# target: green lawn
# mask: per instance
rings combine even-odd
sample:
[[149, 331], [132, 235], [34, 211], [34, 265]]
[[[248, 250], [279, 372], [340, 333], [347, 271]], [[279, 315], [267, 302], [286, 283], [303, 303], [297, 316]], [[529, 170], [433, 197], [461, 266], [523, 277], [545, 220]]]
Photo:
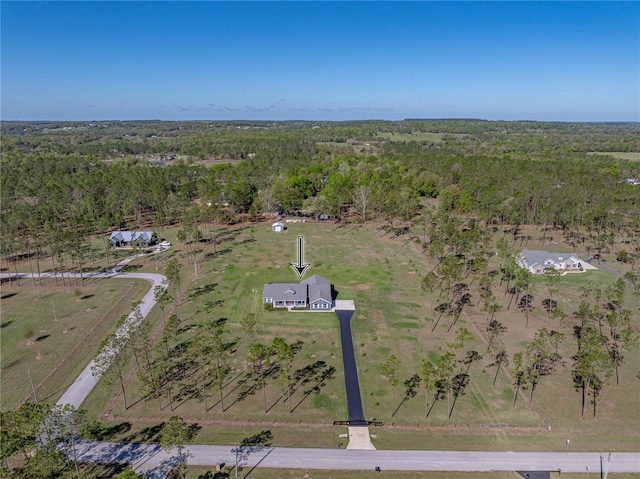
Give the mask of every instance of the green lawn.
[[[514, 305], [508, 308], [509, 296], [504, 294], [505, 285], [495, 287], [496, 295], [504, 308], [494, 317], [508, 328], [503, 338], [510, 358], [542, 327], [562, 331], [568, 338], [558, 351], [564, 358], [554, 374], [541, 379], [530, 406], [527, 393], [518, 398], [514, 408], [512, 380], [502, 371], [493, 387], [494, 369], [485, 348], [487, 314], [481, 311], [477, 285], [471, 284], [472, 304], [449, 332], [450, 318], [444, 317], [435, 328], [433, 308], [439, 300], [420, 288], [420, 277], [434, 265], [406, 235], [394, 239], [374, 226], [348, 226], [332, 224], [293, 224], [283, 233], [273, 233], [268, 222], [217, 230], [219, 253], [213, 257], [211, 244], [198, 245], [199, 276], [195, 278], [193, 265], [187, 264], [185, 248], [175, 242], [175, 229], [161, 233], [175, 244], [164, 257], [178, 257], [183, 264], [180, 277], [184, 293], [176, 311], [181, 321], [180, 343], [191, 344], [200, 326], [210, 319], [226, 318], [226, 340], [233, 343], [232, 373], [224, 389], [225, 409], [224, 413], [214, 391], [209, 391], [206, 411], [199, 385], [187, 378], [172, 391], [173, 409], [164, 395], [159, 403], [140, 394], [134, 368], [127, 379], [127, 396], [132, 406], [125, 410], [114, 385], [111, 389], [96, 388], [85, 404], [96, 418], [108, 412], [113, 423], [131, 422], [129, 437], [176, 414], [199, 425], [196, 442], [233, 444], [237, 439], [266, 430], [272, 431], [275, 445], [337, 447], [344, 428], [331, 426], [332, 421], [347, 419], [338, 325], [335, 315], [328, 313], [265, 311], [260, 301], [263, 283], [297, 281], [288, 263], [296, 261], [296, 237], [302, 233], [305, 238], [305, 260], [312, 265], [306, 275], [319, 274], [332, 281], [340, 299], [355, 299], [356, 309], [352, 324], [365, 416], [385, 422], [388, 426], [372, 429], [377, 448], [561, 450], [569, 437], [575, 450], [636, 450], [640, 425], [635, 411], [640, 384], [635, 377], [640, 366], [638, 348], [628, 352], [619, 388], [610, 383], [602, 392], [598, 418], [580, 417], [580, 396], [571, 383], [572, 356], [575, 352], [573, 312], [580, 301], [579, 287], [591, 280], [605, 286], [616, 279], [602, 270], [561, 277], [555, 297], [568, 315], [564, 323], [552, 323], [540, 302], [549, 295], [544, 281], [536, 278], [530, 292], [535, 306], [526, 328], [524, 314]], [[463, 326], [476, 336], [470, 347], [486, 357], [470, 365], [470, 384], [456, 403], [450, 420], [447, 416], [447, 399], [429, 400], [430, 414], [426, 418], [424, 389], [405, 398], [403, 382], [420, 371], [422, 360], [435, 361], [448, 350], [456, 329]], [[271, 379], [266, 385], [267, 414], [264, 410], [262, 389], [246, 374], [248, 345], [252, 342], [240, 320], [254, 313], [258, 327], [255, 340], [267, 344], [277, 335], [298, 346], [293, 366], [298, 371], [316, 364], [315, 373], [335, 369], [323, 382], [310, 372], [305, 383], [299, 381], [292, 391], [291, 413], [281, 386]], [[381, 366], [392, 353], [400, 360], [400, 383], [394, 392], [382, 374]], [[636, 331], [640, 331], [638, 316], [639, 299], [631, 294], [629, 299]], [[527, 248], [540, 249], [539, 232], [532, 232]], [[141, 262], [140, 270], [156, 271], [153, 257]], [[498, 258], [493, 257], [490, 268], [499, 268]]]
[[[108, 279], [87, 281], [85, 286], [56, 286], [54, 280], [47, 280], [44, 286], [33, 286], [32, 280], [21, 280], [22, 286], [6, 283], [2, 286], [2, 307], [0, 311], [1, 333], [1, 410], [13, 409], [30, 393], [29, 370], [33, 379], [38, 399], [54, 403], [69, 385], [95, 355], [102, 340], [115, 329], [115, 324], [122, 315], [129, 314], [132, 308], [132, 302], [138, 301], [148, 289], [150, 283], [140, 280], [130, 281]], [[72, 293], [77, 289], [81, 292], [80, 297]]]

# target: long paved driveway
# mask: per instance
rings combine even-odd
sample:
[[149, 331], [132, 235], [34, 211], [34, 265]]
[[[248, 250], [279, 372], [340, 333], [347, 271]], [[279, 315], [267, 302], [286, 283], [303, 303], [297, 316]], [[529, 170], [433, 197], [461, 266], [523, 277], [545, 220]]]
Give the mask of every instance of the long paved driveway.
[[[586, 467], [595, 472], [600, 470], [600, 455], [606, 460], [608, 453], [590, 452], [586, 453], [552, 452], [424, 451], [380, 450], [364, 451], [360, 450], [295, 448], [243, 447], [237, 450], [230, 446], [194, 446], [185, 448], [189, 465], [213, 466], [222, 463], [233, 466], [237, 457], [241, 467], [256, 467], [304, 469], [355, 470], [372, 470], [378, 465], [382, 470], [449, 471], [543, 471], [586, 472]], [[174, 464], [177, 458], [168, 454], [157, 445], [98, 443], [83, 441], [76, 446], [80, 460], [90, 462], [116, 462], [133, 464], [136, 471], [145, 471], [149, 477], [156, 477], [155, 472], [162, 474], [170, 464]], [[631, 472], [640, 473], [640, 453], [612, 453], [609, 472]]]
[[353, 310], [336, 310], [335, 312], [339, 320], [340, 326], [341, 345], [345, 382], [349, 420], [350, 426], [367, 425], [364, 415], [363, 410], [353, 343], [350, 322], [354, 312]]

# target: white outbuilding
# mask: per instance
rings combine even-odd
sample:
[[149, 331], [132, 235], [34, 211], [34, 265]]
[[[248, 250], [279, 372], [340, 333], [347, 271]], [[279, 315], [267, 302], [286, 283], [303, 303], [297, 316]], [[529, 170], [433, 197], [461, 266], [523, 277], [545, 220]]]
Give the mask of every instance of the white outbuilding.
[[277, 221], [279, 222], [274, 222], [272, 225], [272, 231], [276, 232], [280, 232], [284, 231], [285, 227], [283, 222]]

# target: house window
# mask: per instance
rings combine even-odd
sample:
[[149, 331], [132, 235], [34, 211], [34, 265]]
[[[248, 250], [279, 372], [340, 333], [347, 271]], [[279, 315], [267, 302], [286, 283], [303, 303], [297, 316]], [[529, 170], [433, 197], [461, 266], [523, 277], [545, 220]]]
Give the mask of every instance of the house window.
[[271, 303], [273, 302], [273, 298], [265, 298], [265, 303]]
[[325, 303], [323, 303], [322, 306], [323, 309], [327, 309], [327, 306], [329, 306]]

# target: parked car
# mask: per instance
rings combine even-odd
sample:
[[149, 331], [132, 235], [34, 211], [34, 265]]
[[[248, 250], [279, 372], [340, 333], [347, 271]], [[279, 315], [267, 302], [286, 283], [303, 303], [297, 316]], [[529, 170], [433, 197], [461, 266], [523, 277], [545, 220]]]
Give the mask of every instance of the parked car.
[[167, 241], [163, 241], [159, 243], [159, 246], [166, 247], [172, 246], [171, 245], [171, 243]]

